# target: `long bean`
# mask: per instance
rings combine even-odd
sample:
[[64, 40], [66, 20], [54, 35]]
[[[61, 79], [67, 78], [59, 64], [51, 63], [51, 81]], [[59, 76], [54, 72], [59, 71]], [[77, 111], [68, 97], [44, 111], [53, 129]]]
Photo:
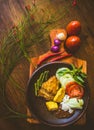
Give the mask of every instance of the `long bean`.
[[42, 72], [34, 85], [35, 89], [35, 94], [37, 97], [38, 93], [38, 92], [42, 85], [42, 83], [46, 81], [48, 76], [49, 71], [45, 71], [43, 72]]

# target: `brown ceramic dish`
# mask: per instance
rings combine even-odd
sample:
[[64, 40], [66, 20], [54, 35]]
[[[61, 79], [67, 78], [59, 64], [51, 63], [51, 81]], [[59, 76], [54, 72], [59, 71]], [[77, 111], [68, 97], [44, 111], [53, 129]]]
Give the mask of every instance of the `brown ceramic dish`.
[[67, 67], [71, 69], [71, 65], [67, 63], [58, 62], [54, 62], [52, 63], [48, 63], [42, 66], [35, 70], [30, 79], [27, 86], [27, 103], [30, 110], [39, 121], [47, 125], [53, 126], [57, 126], [57, 127], [61, 126], [63, 127], [68, 126], [74, 123], [80, 119], [82, 117], [86, 110], [88, 105], [89, 99], [89, 89], [88, 84], [89, 83], [85, 82], [85, 91], [83, 99], [84, 99], [84, 105], [82, 110], [76, 110], [74, 114], [70, 117], [69, 118], [65, 118], [59, 119], [50, 112], [47, 109], [45, 105], [45, 101], [40, 98], [35, 96], [34, 84], [40, 75], [40, 74], [46, 70], [49, 70], [50, 73], [49, 74], [50, 77], [55, 74], [56, 70], [59, 68], [63, 67]]

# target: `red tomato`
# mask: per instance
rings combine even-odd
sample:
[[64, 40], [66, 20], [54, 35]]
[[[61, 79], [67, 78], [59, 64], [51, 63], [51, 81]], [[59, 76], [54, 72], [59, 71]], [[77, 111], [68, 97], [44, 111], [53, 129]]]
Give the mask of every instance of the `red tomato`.
[[78, 35], [80, 33], [81, 29], [81, 25], [79, 21], [71, 21], [67, 26], [66, 28], [68, 35]]
[[71, 82], [67, 84], [66, 87], [66, 93], [71, 97], [82, 98], [84, 94], [84, 90], [82, 86], [75, 82]]
[[77, 36], [72, 36], [68, 37], [65, 43], [66, 48], [70, 51], [73, 52], [77, 50], [78, 49], [79, 49], [81, 41], [79, 37]]
[[70, 87], [76, 83], [77, 82], [72, 81], [74, 82], [69, 82], [66, 86], [66, 92], [68, 92], [69, 88]]

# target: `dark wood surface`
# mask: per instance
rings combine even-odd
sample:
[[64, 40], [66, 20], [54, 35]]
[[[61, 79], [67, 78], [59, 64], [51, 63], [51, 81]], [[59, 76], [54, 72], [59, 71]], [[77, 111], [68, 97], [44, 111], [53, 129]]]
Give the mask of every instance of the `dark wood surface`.
[[[58, 61], [65, 62], [71, 64], [73, 64], [77, 67], [79, 68], [82, 64], [83, 68], [82, 71], [87, 74], [87, 62], [85, 60], [79, 59], [78, 58], [71, 55], [69, 56], [61, 59]], [[49, 57], [48, 60], [47, 60], [43, 62], [41, 62], [41, 59], [45, 58], [45, 55], [46, 57], [49, 53], [52, 54], [52, 53], [49, 49], [49, 51], [39, 56], [31, 58], [32, 63], [33, 62], [34, 66], [33, 66], [31, 63], [30, 66], [30, 77], [31, 77], [35, 69], [34, 67], [35, 66], [37, 66], [39, 62], [40, 63], [41, 63], [40, 65], [42, 65], [46, 63], [49, 63], [51, 59], [49, 60]], [[60, 29], [54, 29], [49, 31], [51, 32], [49, 33], [51, 42], [51, 46], [55, 45], [54, 44], [54, 40], [56, 36], [57, 33], [60, 33], [64, 30]], [[27, 108], [27, 115], [30, 116], [32, 117], [31, 118], [27, 118], [27, 121], [32, 124], [37, 124], [41, 123], [39, 120], [31, 116], [34, 114], [31, 112], [30, 111], [28, 107]], [[74, 125], [82, 125], [86, 124], [86, 112], [85, 112], [81, 119], [77, 121]], [[60, 48], [60, 51], [64, 51], [64, 45], [62, 41]], [[65, 53], [69, 54], [66, 52], [65, 52]], [[61, 55], [63, 55], [62, 53]]]
[[[82, 26], [81, 38], [82, 44], [80, 49], [75, 55], [75, 57], [82, 59], [86, 61], [87, 61], [87, 69], [88, 79], [90, 91], [90, 102], [88, 107], [87, 116], [87, 120], [85, 127], [80, 126], [83, 130], [84, 127], [87, 128], [89, 128], [89, 126], [94, 126], [94, 113], [93, 115], [94, 107], [94, 79], [93, 81], [94, 73], [94, 10], [94, 1], [92, 0], [82, 0], [84, 1], [76, 0], [78, 1], [78, 3], [77, 7], [72, 7], [69, 9], [70, 11], [69, 15], [62, 20], [62, 27], [65, 27], [69, 21], [76, 19], [80, 21]], [[28, 1], [22, 0], [0, 0], [0, 36], [2, 36], [3, 29], [4, 30], [6, 30], [6, 28], [12, 28], [10, 27], [14, 24], [16, 24], [20, 21], [23, 14], [24, 12], [25, 14], [24, 8], [25, 10], [25, 5], [30, 4], [34, 1], [32, 0], [26, 0]], [[0, 130], [15, 130], [20, 129], [27, 130], [36, 129], [40, 130], [41, 129], [48, 129], [49, 127], [42, 125], [32, 125], [27, 122], [23, 119], [12, 119], [4, 120], [0, 119]], [[15, 72], [15, 77], [24, 89], [26, 87], [29, 77], [29, 65], [26, 61], [22, 61], [24, 62], [17, 66], [13, 72], [14, 74]], [[14, 96], [11, 97], [12, 94], [15, 89], [13, 90], [8, 89], [9, 93], [8, 94], [9, 98], [12, 98], [11, 103], [14, 108], [16, 105], [16, 109], [19, 110], [19, 107], [17, 107], [18, 102], [20, 102], [20, 111], [26, 112], [25, 106], [24, 104], [26, 103], [24, 97], [20, 98], [21, 97], [20, 93], [15, 92]], [[61, 0], [54, 0], [54, 3], [52, 0], [48, 0], [48, 3], [46, 0], [41, 0], [44, 2], [44, 6], [48, 6], [48, 4], [50, 1], [49, 8], [53, 8], [54, 10], [62, 7], [63, 5], [60, 4]], [[45, 45], [47, 46], [47, 50], [44, 49], [46, 48], [41, 48], [40, 51], [34, 53], [33, 55], [39, 55], [45, 53], [48, 49], [49, 51], [49, 45]], [[64, 3], [68, 4], [68, 1], [64, 0]], [[22, 81], [19, 80], [21, 77]], [[18, 73], [20, 73], [19, 77], [18, 74]], [[11, 85], [8, 82], [9, 86]], [[71, 1], [73, 0], [68, 0]], [[36, 0], [38, 1], [40, 0]]]

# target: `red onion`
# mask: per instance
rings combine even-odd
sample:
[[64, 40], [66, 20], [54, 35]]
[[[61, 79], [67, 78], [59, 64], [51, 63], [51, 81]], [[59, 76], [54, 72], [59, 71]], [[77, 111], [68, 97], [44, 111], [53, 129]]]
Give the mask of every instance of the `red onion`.
[[54, 52], [58, 52], [59, 50], [59, 46], [55, 46], [55, 45], [51, 47], [51, 51]]
[[54, 43], [57, 47], [58, 46], [61, 44], [61, 41], [58, 39], [54, 39]]

